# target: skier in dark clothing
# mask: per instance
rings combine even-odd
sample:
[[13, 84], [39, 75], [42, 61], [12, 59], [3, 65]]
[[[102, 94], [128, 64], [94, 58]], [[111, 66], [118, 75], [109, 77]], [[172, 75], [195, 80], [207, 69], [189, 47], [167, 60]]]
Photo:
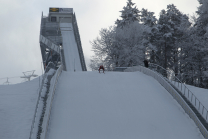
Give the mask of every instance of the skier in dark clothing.
[[148, 62], [149, 61], [145, 60], [143, 61], [146, 68], [148, 68]]
[[101, 69], [102, 69], [104, 74], [104, 66], [102, 64], [99, 68], [99, 74]]

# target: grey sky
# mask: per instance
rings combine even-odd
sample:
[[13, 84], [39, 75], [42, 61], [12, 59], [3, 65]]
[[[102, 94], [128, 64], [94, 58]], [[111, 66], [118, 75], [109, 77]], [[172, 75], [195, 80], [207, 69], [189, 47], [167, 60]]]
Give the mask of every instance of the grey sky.
[[[48, 15], [49, 7], [54, 7], [73, 8], [76, 14], [79, 29], [84, 53], [85, 57], [86, 64], [89, 65], [89, 60], [93, 53], [91, 50], [91, 46], [89, 42], [97, 37], [101, 28], [106, 28], [114, 24], [115, 20], [120, 17], [120, 12], [125, 5], [127, 0], [102, 0], [104, 1], [96, 0], [30, 0], [0, 0], [0, 20], [0, 39], [1, 37], [0, 46], [0, 78], [7, 77], [18, 76], [22, 75], [22, 71], [36, 70], [36, 74], [41, 75], [41, 56], [39, 42], [39, 37], [41, 14], [43, 10], [43, 15]], [[199, 4], [197, 0], [132, 0], [137, 6], [140, 11], [143, 7], [144, 8], [156, 13], [154, 14], [158, 17], [159, 13], [162, 9], [166, 9], [167, 5], [172, 3], [177, 6], [178, 9], [184, 13], [192, 15], [196, 11]], [[0, 82], [1, 85], [1, 79]]]

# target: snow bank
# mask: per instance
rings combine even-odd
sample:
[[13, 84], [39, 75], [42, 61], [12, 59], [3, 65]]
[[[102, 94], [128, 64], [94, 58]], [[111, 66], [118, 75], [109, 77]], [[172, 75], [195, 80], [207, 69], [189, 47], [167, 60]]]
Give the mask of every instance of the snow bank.
[[39, 82], [39, 78], [35, 78], [35, 79], [28, 82], [26, 82], [14, 85], [0, 85], [0, 139], [28, 139], [29, 137], [31, 125], [33, 118], [36, 103], [38, 94]]

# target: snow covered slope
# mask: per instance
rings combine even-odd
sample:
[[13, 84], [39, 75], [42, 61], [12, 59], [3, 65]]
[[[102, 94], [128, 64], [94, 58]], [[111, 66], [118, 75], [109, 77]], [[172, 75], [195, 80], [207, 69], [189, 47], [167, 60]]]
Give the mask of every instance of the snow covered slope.
[[67, 71], [74, 71], [74, 70], [78, 71], [82, 71], [81, 62], [80, 64], [80, 59], [77, 46], [75, 39], [75, 38], [73, 30], [72, 23], [60, 23], [60, 28], [62, 36], [63, 45], [64, 53], [66, 68]]
[[54, 139], [62, 138], [73, 139], [151, 139], [202, 139], [203, 137], [194, 123], [187, 115], [184, 111], [172, 97], [157, 81], [150, 77], [139, 72], [108, 72], [105, 74], [100, 74], [96, 72], [63, 72], [59, 80], [53, 104], [49, 129], [47, 139]]
[[208, 89], [201, 88], [192, 86], [190, 85], [185, 85], [193, 92], [191, 93], [195, 93], [194, 94], [206, 108], [207, 110], [208, 108]]
[[29, 82], [26, 82], [14, 85], [0, 85], [0, 139], [28, 139], [30, 134], [30, 131], [34, 113], [37, 100], [38, 93], [37, 91], [39, 87], [39, 79], [37, 78]]

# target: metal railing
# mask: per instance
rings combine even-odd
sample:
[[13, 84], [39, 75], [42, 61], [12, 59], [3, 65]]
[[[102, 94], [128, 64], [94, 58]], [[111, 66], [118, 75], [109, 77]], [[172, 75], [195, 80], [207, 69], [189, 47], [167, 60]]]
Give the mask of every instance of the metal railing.
[[[29, 139], [31, 139], [32, 138], [33, 130], [35, 126], [35, 123], [39, 122], [39, 118], [36, 117], [38, 117], [37, 110], [38, 112], [38, 107], [40, 100], [41, 96], [41, 92], [43, 88], [44, 84], [44, 81], [46, 77], [46, 73], [47, 72], [45, 72], [42, 79], [41, 86], [40, 86], [37, 100], [35, 110], [33, 117], [33, 120], [31, 126], [30, 134]], [[54, 64], [50, 62], [46, 68], [46, 71], [47, 71], [52, 67], [50, 66], [54, 66]]]
[[58, 69], [55, 74], [52, 82], [53, 82], [50, 88], [49, 96], [47, 100], [47, 105], [45, 114], [43, 122], [43, 133], [41, 135], [41, 139], [46, 139], [47, 132], [49, 124], [50, 117], [52, 105], [55, 92], [57, 83], [60, 75], [63, 69], [63, 68], [62, 64]]
[[79, 32], [79, 28], [78, 27], [76, 17], [74, 12], [73, 16], [72, 25], [74, 30], [75, 42], [76, 40], [79, 55], [82, 68], [82, 71], [87, 71], [86, 65], [85, 62], [84, 54], [83, 53], [81, 41]]
[[189, 101], [197, 110], [205, 120], [208, 124], [208, 111], [206, 107], [205, 109], [205, 107], [200, 101], [188, 87], [174, 75], [174, 73], [168, 70], [167, 70], [160, 66], [155, 64], [148, 64], [150, 65], [149, 68], [157, 72], [162, 76], [170, 83], [176, 87], [179, 91], [181, 91], [183, 96], [186, 97], [187, 101], [188, 99]]
[[44, 44], [46, 45], [51, 49], [58, 53], [60, 53], [60, 49], [58, 45], [55, 44], [47, 38], [42, 35], [40, 35], [39, 41]]

